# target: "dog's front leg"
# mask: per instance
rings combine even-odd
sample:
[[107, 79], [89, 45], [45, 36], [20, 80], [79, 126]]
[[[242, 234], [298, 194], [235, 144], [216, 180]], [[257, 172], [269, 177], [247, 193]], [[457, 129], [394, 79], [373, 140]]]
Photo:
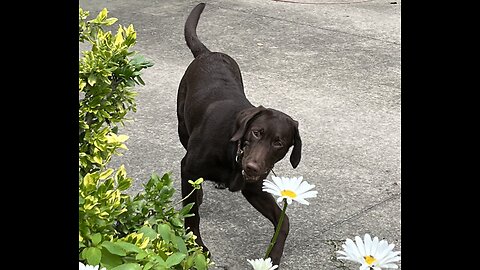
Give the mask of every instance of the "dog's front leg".
[[[242, 191], [243, 196], [247, 199], [250, 204], [273, 223], [274, 227], [274, 231], [277, 226], [281, 214], [281, 210], [273, 196], [271, 194], [262, 191], [262, 180], [258, 183], [252, 184], [247, 184]], [[285, 215], [278, 237], [274, 246], [269, 256], [274, 264], [279, 265], [283, 252], [284, 246], [287, 236], [289, 232], [289, 220], [287, 215]]]
[[194, 204], [190, 211], [191, 214], [195, 215], [190, 217], [185, 218], [184, 225], [187, 232], [192, 231], [195, 236], [196, 234], [196, 243], [202, 247], [204, 251], [208, 251], [208, 248], [204, 244], [201, 237], [199, 228], [200, 220], [199, 211], [199, 207], [202, 202], [203, 196], [203, 187], [198, 190], [194, 190], [193, 186], [187, 180], [196, 180], [188, 171], [186, 164], [186, 155], [181, 162], [181, 174], [182, 182], [181, 180], [182, 199], [189, 195], [191, 195], [182, 201], [184, 206], [190, 203], [194, 202]]

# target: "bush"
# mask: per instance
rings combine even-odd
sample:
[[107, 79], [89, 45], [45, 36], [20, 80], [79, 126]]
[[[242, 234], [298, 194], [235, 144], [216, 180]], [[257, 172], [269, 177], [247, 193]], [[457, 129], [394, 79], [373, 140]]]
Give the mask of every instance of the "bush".
[[[168, 172], [161, 177], [154, 173], [144, 186], [144, 190], [132, 198], [126, 192], [133, 180], [129, 178], [123, 165], [116, 169], [107, 167], [114, 154], [121, 154], [120, 149], [127, 149], [125, 142], [129, 136], [118, 134], [118, 126], [122, 125], [127, 113], [136, 110], [134, 85], [145, 84], [141, 78], [141, 71], [153, 65], [150, 61], [130, 50], [136, 41], [136, 33], [132, 24], [126, 27], [120, 25], [115, 35], [103, 29], [117, 22], [117, 18], [108, 18], [108, 9], [103, 9], [95, 19], [87, 20], [90, 13], [79, 8], [79, 42], [88, 42], [91, 46], [91, 50], [82, 52], [79, 69], [79, 89], [81, 96], [79, 103], [79, 261], [91, 265], [98, 265], [112, 270], [163, 269], [207, 269], [210, 261], [202, 250], [195, 242], [195, 236], [191, 233], [187, 234], [183, 226], [183, 219], [189, 215], [192, 204], [187, 205], [177, 212], [171, 199], [175, 191], [172, 185], [173, 182]], [[203, 179], [191, 182], [197, 189]]]

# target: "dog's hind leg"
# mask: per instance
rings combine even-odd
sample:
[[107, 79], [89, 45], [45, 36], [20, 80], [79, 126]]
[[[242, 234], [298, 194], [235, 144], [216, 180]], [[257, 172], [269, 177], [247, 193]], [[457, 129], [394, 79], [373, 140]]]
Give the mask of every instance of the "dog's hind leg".
[[184, 78], [183, 77], [180, 83], [177, 95], [177, 111], [178, 129], [178, 133], [180, 141], [184, 148], [187, 149], [188, 145], [189, 136], [188, 131], [185, 124], [184, 113], [184, 106], [186, 95], [186, 91], [187, 91]]

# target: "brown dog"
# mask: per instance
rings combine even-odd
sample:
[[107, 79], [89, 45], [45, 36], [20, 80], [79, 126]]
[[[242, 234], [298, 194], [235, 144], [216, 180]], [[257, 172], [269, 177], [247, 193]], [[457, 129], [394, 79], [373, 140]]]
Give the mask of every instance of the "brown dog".
[[[292, 145], [294, 147], [290, 156], [291, 165], [296, 168], [300, 162], [302, 142], [298, 130], [298, 122], [280, 111], [252, 105], [245, 96], [241, 74], [237, 63], [228, 55], [217, 52], [212, 52], [201, 43], [196, 34], [196, 28], [205, 4], [201, 3], [193, 9], [186, 22], [184, 31], [186, 42], [195, 58], [186, 71], [179, 85], [177, 101], [178, 131], [181, 143], [187, 151], [181, 162], [182, 196], [189, 194], [193, 188], [187, 181], [202, 178], [216, 182], [218, 187], [227, 188], [231, 191], [240, 191], [250, 204], [273, 223], [276, 228], [281, 211], [274, 198], [268, 193], [262, 191], [262, 180], [266, 178], [275, 163], [283, 159]], [[185, 219], [185, 227], [197, 236], [196, 242], [208, 251], [200, 236], [199, 225], [200, 219], [198, 209], [202, 201], [203, 191], [199, 189], [183, 203], [196, 202], [191, 212], [196, 215]], [[289, 230], [289, 221], [286, 215], [279, 235], [270, 255], [274, 264], [279, 264]]]

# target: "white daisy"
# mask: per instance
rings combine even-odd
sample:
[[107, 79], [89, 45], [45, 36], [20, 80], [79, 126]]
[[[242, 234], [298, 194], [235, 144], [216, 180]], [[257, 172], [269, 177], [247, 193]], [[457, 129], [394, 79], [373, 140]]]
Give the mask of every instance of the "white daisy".
[[277, 266], [279, 265], [272, 265], [271, 258], [266, 258], [268, 259], [259, 259], [251, 260], [247, 259], [248, 262], [252, 265], [254, 270], [273, 270], [279, 267]]
[[[85, 265], [83, 263], [79, 262], [79, 270], [99, 270], [99, 266], [100, 265], [95, 266], [87, 265], [89, 264]], [[106, 270], [106, 268], [101, 268], [100, 270]]]
[[297, 178], [295, 177], [291, 178], [281, 177], [272, 176], [273, 182], [266, 179], [263, 182], [263, 186], [262, 190], [271, 194], [279, 197], [276, 201], [280, 203], [285, 197], [287, 200], [287, 204], [291, 204], [293, 199], [294, 200], [300, 203], [308, 205], [310, 203], [304, 199], [308, 198], [312, 198], [317, 196], [317, 191], [309, 191], [316, 186], [303, 181], [303, 177], [301, 176]]
[[338, 252], [341, 256], [337, 259], [344, 259], [360, 263], [362, 265], [358, 268], [361, 270], [380, 270], [383, 268], [392, 268], [396, 269], [399, 267], [394, 262], [400, 261], [400, 251], [393, 252], [394, 244], [388, 244], [386, 240], [379, 241], [379, 237], [374, 237], [372, 240], [369, 234], [365, 234], [363, 242], [359, 236], [355, 236], [355, 242], [352, 240], [347, 238], [346, 243], [342, 244], [343, 250]]

